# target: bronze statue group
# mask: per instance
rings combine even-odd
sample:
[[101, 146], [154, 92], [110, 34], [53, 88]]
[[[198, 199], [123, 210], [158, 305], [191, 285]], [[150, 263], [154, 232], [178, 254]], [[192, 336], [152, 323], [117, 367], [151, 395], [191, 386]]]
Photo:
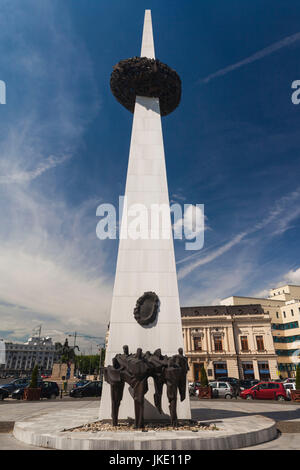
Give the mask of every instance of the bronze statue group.
[[141, 348], [138, 348], [135, 354], [129, 354], [129, 350], [127, 344], [123, 348], [123, 354], [118, 354], [113, 358], [112, 365], [104, 368], [104, 378], [110, 384], [111, 390], [112, 414], [112, 422], [113, 426], [117, 426], [119, 409], [123, 394], [125, 383], [129, 384], [134, 401], [135, 417], [134, 428], [144, 428], [144, 397], [148, 390], [148, 378], [152, 376], [154, 383], [154, 402], [156, 407], [160, 414], [162, 414], [161, 402], [162, 398], [163, 386], [166, 385], [169, 405], [171, 424], [174, 427], [178, 425], [177, 414], [177, 392], [178, 390], [182, 402], [186, 396], [186, 378], [188, 367], [187, 359], [183, 354], [182, 348], [177, 349], [179, 353], [170, 357], [161, 355], [161, 349], [157, 349], [153, 354], [148, 351], [144, 354]]

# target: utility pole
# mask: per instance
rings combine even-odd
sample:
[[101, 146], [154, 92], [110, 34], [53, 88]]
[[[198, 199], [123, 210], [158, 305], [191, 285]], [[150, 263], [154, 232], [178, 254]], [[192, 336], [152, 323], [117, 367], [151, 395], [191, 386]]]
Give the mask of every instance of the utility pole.
[[74, 337], [74, 349], [76, 345], [77, 332], [74, 332], [74, 334], [68, 334], [69, 337]]
[[92, 352], [93, 346], [91, 343], [91, 349], [90, 360], [90, 364], [89, 375], [91, 375], [91, 368], [92, 356]]
[[102, 344], [97, 344], [97, 345], [99, 352], [100, 357], [99, 358], [99, 379], [101, 382], [102, 378], [102, 369], [103, 371], [101, 362], [102, 360], [102, 353], [104, 349], [103, 345], [104, 346], [105, 346], [104, 343]]

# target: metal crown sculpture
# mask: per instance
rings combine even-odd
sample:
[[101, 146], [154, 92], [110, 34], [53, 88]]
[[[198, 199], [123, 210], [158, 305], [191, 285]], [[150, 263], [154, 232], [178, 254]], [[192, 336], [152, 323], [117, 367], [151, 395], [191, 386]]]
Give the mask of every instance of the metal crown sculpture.
[[159, 98], [161, 116], [169, 115], [179, 104], [181, 97], [181, 81], [177, 72], [158, 60], [145, 57], [134, 57], [119, 62], [114, 66], [110, 81], [111, 90], [116, 99], [120, 103], [127, 109], [133, 113], [135, 104], [136, 96], [154, 97]]

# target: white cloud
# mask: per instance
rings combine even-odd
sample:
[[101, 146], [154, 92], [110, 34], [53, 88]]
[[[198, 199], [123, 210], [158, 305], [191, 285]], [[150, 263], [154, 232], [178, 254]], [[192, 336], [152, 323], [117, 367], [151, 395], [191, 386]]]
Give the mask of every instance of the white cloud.
[[22, 249], [18, 250], [16, 246], [10, 247], [3, 244], [0, 248], [0, 298], [7, 303], [17, 304], [42, 315], [51, 315], [55, 317], [62, 317], [66, 320], [77, 322], [87, 325], [89, 321], [95, 320], [99, 315], [102, 304], [109, 305], [109, 297], [111, 290], [102, 279], [88, 279], [85, 272], [80, 274], [80, 270], [75, 271], [64, 265], [64, 256], [57, 260], [53, 257], [45, 257], [43, 253], [29, 253]]
[[290, 270], [284, 277], [285, 282], [297, 285], [300, 285], [300, 267], [294, 270]]
[[[106, 266], [108, 256], [96, 235], [96, 210], [99, 200], [91, 199], [74, 205], [63, 198], [63, 185], [71, 179], [64, 166], [72, 158], [80, 146], [86, 126], [95, 116], [99, 109], [99, 96], [91, 62], [86, 48], [74, 31], [67, 11], [60, 2], [47, 0], [40, 2], [34, 0], [10, 2], [5, 0], [1, 6], [0, 29], [0, 51], [4, 65], [14, 79], [14, 87], [8, 82], [10, 97], [6, 109], [12, 109], [9, 117], [0, 127], [0, 332], [9, 339], [20, 338], [31, 334], [31, 330], [39, 324], [43, 325], [43, 333], [62, 339], [65, 331], [75, 331], [101, 336], [105, 334], [108, 317], [112, 285]], [[22, 87], [22, 99], [12, 107], [13, 99], [17, 100], [20, 83]], [[3, 51], [7, 41], [13, 42], [11, 47]], [[60, 187], [53, 175], [59, 175]]]
[[268, 298], [269, 296], [269, 289], [262, 289], [264, 290], [260, 290], [255, 292], [250, 295], [249, 296], [257, 298]]
[[205, 223], [206, 218], [204, 212], [204, 206], [200, 204], [196, 205], [189, 204], [191, 205], [186, 205], [184, 212], [183, 217], [179, 219], [175, 222], [173, 226], [174, 230], [174, 233], [182, 233], [182, 229], [184, 230], [184, 234], [187, 239], [193, 238], [208, 228], [208, 227]]
[[68, 160], [70, 157], [70, 155], [64, 155], [66, 156], [58, 157], [54, 156], [50, 156], [43, 161], [39, 163], [36, 168], [26, 171], [20, 171], [12, 174], [4, 175], [0, 175], [0, 184], [6, 184], [28, 182], [35, 179], [40, 176], [48, 170], [54, 168]]

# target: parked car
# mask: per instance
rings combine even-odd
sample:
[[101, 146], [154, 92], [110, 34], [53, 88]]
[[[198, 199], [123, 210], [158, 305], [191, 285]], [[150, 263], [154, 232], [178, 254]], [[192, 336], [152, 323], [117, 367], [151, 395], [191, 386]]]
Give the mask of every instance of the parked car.
[[20, 379], [16, 379], [6, 384], [4, 384], [0, 385], [0, 388], [2, 388], [6, 389], [9, 393], [10, 394], [17, 389], [21, 387], [25, 384], [27, 385], [27, 383], [31, 380], [28, 378], [18, 378]]
[[295, 382], [285, 382], [287, 383], [283, 383], [284, 389], [285, 387], [286, 393], [288, 398], [291, 399], [291, 390], [296, 390], [296, 386]]
[[[24, 389], [28, 387], [30, 383], [30, 381], [27, 381], [29, 382], [19, 385], [19, 388], [15, 389], [11, 394], [11, 397], [15, 399], [22, 399], [23, 397], [23, 395]], [[40, 386], [40, 384], [37, 385]]]
[[232, 377], [218, 377], [216, 380], [218, 381], [227, 382], [232, 386], [236, 394], [239, 395], [240, 391], [240, 380], [236, 378]]
[[[42, 388], [41, 389], [41, 398], [54, 399], [58, 396], [59, 396], [59, 388], [57, 383], [56, 382], [46, 381], [41, 381], [43, 382], [38, 382], [38, 387]], [[16, 390], [12, 393], [12, 397], [13, 399], [17, 399], [19, 400], [23, 398], [24, 394], [24, 389], [28, 387], [29, 383], [25, 386], [23, 386]]]
[[88, 380], [79, 380], [78, 382], [74, 383], [73, 388], [75, 388], [83, 386], [91, 382]]
[[240, 385], [239, 383], [240, 389], [240, 391], [242, 391], [246, 389], [249, 389], [260, 382], [259, 380], [255, 379], [247, 379], [243, 380], [240, 380]]
[[102, 388], [102, 382], [98, 381], [93, 381], [81, 386], [72, 389], [69, 393], [70, 397], [78, 398], [85, 397], [92, 397], [101, 396]]
[[219, 381], [215, 381], [213, 382], [209, 382], [209, 385], [212, 389], [212, 397], [215, 398], [221, 397], [222, 398], [231, 399], [237, 396], [235, 391], [231, 384], [229, 382]]
[[4, 388], [0, 388], [0, 400], [4, 400], [4, 399], [9, 397], [9, 392]]
[[240, 393], [241, 398], [248, 399], [266, 399], [287, 400], [288, 398], [286, 391], [283, 384], [278, 382], [274, 382], [268, 381], [270, 382], [260, 382], [256, 385], [250, 388], [245, 390]]
[[295, 383], [296, 381], [296, 379], [294, 378], [288, 378], [284, 380], [283, 383]]

